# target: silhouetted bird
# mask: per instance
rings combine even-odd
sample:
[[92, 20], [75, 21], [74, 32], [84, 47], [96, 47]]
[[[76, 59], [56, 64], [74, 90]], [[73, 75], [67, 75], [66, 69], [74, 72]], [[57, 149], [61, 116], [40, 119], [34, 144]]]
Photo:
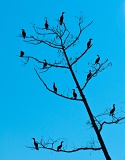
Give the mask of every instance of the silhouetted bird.
[[112, 117], [114, 115], [115, 109], [115, 104], [113, 104], [113, 109], [111, 109], [110, 114]]
[[91, 37], [87, 43], [87, 50], [91, 45], [91, 39], [92, 41]]
[[38, 145], [38, 144], [35, 140], [35, 138], [31, 138], [34, 140], [34, 145], [36, 150], [39, 150]]
[[48, 21], [46, 20], [45, 24], [45, 28], [48, 29], [49, 25], [48, 26]]
[[20, 57], [23, 57], [24, 56], [24, 52], [22, 51], [20, 51]]
[[22, 29], [22, 35], [25, 40], [26, 34], [26, 33], [24, 29]]
[[44, 69], [47, 65], [46, 59], [44, 59], [43, 68]]
[[73, 96], [75, 100], [77, 97], [77, 93], [76, 95], [75, 89], [71, 89], [73, 90]]
[[88, 81], [92, 75], [91, 70], [89, 70], [89, 72], [87, 76], [87, 79], [86, 80]]
[[63, 16], [65, 12], [62, 12], [62, 14], [60, 18], [60, 25], [62, 25], [64, 18], [64, 16]]
[[57, 151], [59, 151], [62, 147], [62, 143], [65, 141], [62, 141], [60, 145], [57, 147]]
[[56, 88], [55, 83], [53, 83], [53, 88], [55, 93], [57, 93], [57, 86]]
[[100, 60], [100, 56], [98, 55], [97, 54], [98, 58], [95, 60], [95, 64], [98, 64]]

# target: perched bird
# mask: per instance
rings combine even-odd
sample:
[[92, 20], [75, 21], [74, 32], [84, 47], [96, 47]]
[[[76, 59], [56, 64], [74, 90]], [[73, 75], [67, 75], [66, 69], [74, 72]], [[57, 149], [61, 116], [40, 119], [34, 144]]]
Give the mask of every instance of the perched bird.
[[64, 18], [64, 16], [63, 16], [65, 12], [62, 12], [62, 14], [60, 18], [60, 25], [62, 25]]
[[98, 55], [97, 54], [98, 58], [95, 60], [95, 64], [98, 64], [100, 60], [100, 56]]
[[57, 151], [59, 151], [62, 147], [62, 143], [65, 141], [62, 141], [60, 145], [57, 147]]
[[46, 59], [44, 59], [43, 68], [44, 69], [47, 65]]
[[24, 56], [24, 52], [22, 51], [20, 51], [20, 57], [23, 57]]
[[91, 70], [89, 70], [89, 72], [87, 76], [87, 79], [86, 80], [88, 81], [92, 75]]
[[34, 140], [34, 145], [36, 150], [39, 150], [38, 145], [38, 144], [35, 140], [35, 138], [31, 138]]
[[57, 86], [56, 88], [55, 83], [53, 83], [53, 88], [55, 93], [57, 93]]
[[76, 95], [75, 89], [71, 89], [73, 90], [73, 96], [75, 100], [77, 97], [77, 93]]
[[115, 104], [113, 104], [113, 107], [110, 112], [110, 115], [113, 116], [115, 111]]
[[87, 50], [91, 45], [91, 43], [92, 39], [91, 37], [87, 43]]
[[49, 25], [48, 26], [48, 21], [46, 20], [45, 24], [45, 28], [48, 29]]
[[25, 40], [26, 34], [26, 33], [24, 29], [22, 29], [22, 35]]

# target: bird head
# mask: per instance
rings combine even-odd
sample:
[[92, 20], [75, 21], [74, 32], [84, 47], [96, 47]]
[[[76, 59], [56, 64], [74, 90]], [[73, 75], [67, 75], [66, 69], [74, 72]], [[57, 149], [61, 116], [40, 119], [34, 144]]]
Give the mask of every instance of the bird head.
[[89, 70], [89, 73], [91, 73], [91, 70]]
[[62, 12], [63, 15], [65, 12]]
[[62, 144], [64, 141], [61, 141]]
[[26, 30], [22, 29], [20, 30], [24, 31]]
[[74, 91], [75, 91], [75, 89], [71, 89]]
[[43, 60], [46, 61], [46, 59]]
[[36, 139], [34, 138], [30, 138], [34, 140]]
[[97, 55], [98, 57], [100, 56], [98, 55]]
[[113, 107], [115, 107], [115, 104], [113, 104]]

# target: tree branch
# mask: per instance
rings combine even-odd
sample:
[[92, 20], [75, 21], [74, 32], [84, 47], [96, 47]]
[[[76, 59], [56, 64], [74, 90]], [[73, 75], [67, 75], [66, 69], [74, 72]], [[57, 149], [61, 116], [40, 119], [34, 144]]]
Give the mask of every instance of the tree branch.
[[71, 100], [82, 101], [82, 99], [75, 99], [71, 97], [71, 98], [63, 95], [61, 94], [55, 93], [53, 90], [49, 89], [45, 82], [44, 82], [40, 76], [35, 68], [33, 69], [35, 70], [37, 75], [46, 88], [46, 89], [55, 94], [61, 97]]

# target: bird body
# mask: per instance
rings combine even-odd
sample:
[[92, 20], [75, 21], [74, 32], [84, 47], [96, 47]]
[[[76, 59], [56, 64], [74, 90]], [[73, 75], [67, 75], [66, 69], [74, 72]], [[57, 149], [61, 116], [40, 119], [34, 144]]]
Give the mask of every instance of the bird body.
[[22, 29], [22, 35], [25, 40], [26, 34], [26, 33], [24, 29]]
[[55, 83], [53, 83], [53, 88], [55, 93], [57, 93], [57, 86], [56, 88]]
[[91, 43], [92, 39], [91, 37], [87, 43], [87, 50], [91, 45]]
[[75, 89], [71, 89], [73, 90], [73, 96], [75, 100], [77, 97], [77, 93], [76, 95]]
[[31, 138], [34, 140], [34, 145], [36, 150], [39, 150], [38, 145], [38, 144], [35, 140], [35, 138]]
[[90, 70], [87, 76], [87, 79], [86, 80], [88, 81], [92, 75], [91, 70]]
[[98, 55], [97, 54], [98, 58], [95, 60], [95, 64], [98, 64], [100, 60], [100, 56]]
[[62, 14], [60, 18], [60, 25], [62, 25], [64, 18], [63, 14], [66, 12], [62, 12]]
[[63, 140], [60, 145], [57, 147], [57, 151], [59, 151], [62, 147]]
[[45, 28], [48, 29], [49, 25], [48, 26], [48, 21], [46, 20], [45, 24]]
[[113, 116], [115, 111], [115, 104], [113, 104], [113, 107], [110, 112], [110, 115]]
[[43, 69], [47, 66], [47, 63], [45, 59], [44, 58]]
[[20, 51], [20, 57], [23, 57], [24, 56], [24, 52], [22, 51]]

